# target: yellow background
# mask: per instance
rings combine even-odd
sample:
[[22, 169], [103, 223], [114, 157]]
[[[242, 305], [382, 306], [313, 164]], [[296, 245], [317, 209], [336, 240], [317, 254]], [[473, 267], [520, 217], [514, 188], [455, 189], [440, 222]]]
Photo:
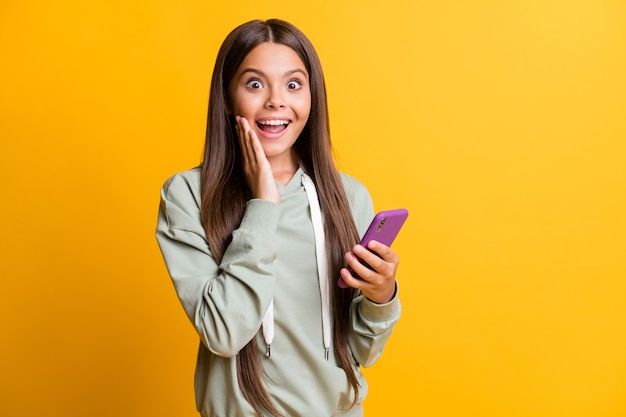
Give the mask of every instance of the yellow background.
[[404, 314], [381, 360], [367, 372], [372, 389], [365, 405], [369, 416], [608, 417], [626, 415], [626, 5], [622, 0], [439, 1], [274, 1], [110, 0], [78, 1], [4, 0], [0, 6], [1, 269], [0, 302], [0, 416], [178, 417], [195, 415], [192, 380], [197, 340], [175, 296], [154, 238], [159, 188], [167, 176], [198, 164], [202, 149], [209, 81], [217, 49], [229, 30], [251, 18], [279, 17], [292, 21], [309, 36], [320, 54], [327, 78], [332, 130], [339, 167], [361, 179], [370, 188], [377, 209], [406, 206], [412, 214], [395, 247], [402, 259], [399, 277]]

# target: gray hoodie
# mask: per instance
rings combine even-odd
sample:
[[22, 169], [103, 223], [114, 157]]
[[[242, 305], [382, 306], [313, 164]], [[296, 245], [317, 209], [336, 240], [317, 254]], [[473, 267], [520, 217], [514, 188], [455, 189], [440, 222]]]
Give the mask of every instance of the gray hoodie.
[[[280, 206], [266, 200], [254, 199], [248, 201], [240, 227], [234, 231], [232, 240], [219, 265], [212, 257], [200, 219], [200, 170], [196, 168], [173, 176], [163, 185], [156, 236], [179, 298], [200, 339], [195, 379], [196, 404], [203, 417], [243, 417], [256, 415], [241, 393], [237, 380], [235, 355], [254, 337], [258, 343], [260, 356], [266, 352], [266, 346], [261, 325], [271, 302], [273, 306], [271, 357], [262, 357], [268, 393], [279, 410], [288, 416], [324, 417], [338, 415], [363, 416], [362, 402], [367, 392], [367, 384], [359, 368], [373, 364], [381, 353], [402, 310], [397, 295], [388, 304], [375, 304], [361, 296], [355, 298], [352, 305], [349, 341], [360, 386], [360, 396], [356, 406], [346, 413], [353, 396], [344, 372], [336, 363], [332, 343], [328, 360], [325, 356], [322, 296], [318, 279], [314, 233], [308, 199], [302, 181], [302, 169], [285, 185], [277, 183], [281, 198]], [[340, 174], [359, 232], [363, 234], [374, 214], [371, 198], [366, 188], [352, 177]]]

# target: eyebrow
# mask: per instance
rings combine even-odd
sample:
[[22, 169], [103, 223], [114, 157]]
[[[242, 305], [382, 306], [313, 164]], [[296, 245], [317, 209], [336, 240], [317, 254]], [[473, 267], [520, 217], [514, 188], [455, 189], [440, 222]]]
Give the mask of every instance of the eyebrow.
[[[247, 73], [254, 73], [264, 77], [267, 75], [262, 71], [254, 68], [247, 68], [241, 71], [241, 77]], [[289, 71], [288, 71], [283, 75], [287, 77], [293, 75], [296, 73], [300, 73], [308, 79], [308, 75], [306, 71], [302, 69], [294, 69]]]

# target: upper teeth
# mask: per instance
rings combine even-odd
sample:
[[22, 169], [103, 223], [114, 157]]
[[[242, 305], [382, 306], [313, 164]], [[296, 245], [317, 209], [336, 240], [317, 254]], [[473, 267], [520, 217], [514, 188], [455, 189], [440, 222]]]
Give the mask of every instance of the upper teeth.
[[266, 120], [262, 121], [257, 122], [262, 125], [280, 125], [287, 124], [290, 122], [287, 120]]

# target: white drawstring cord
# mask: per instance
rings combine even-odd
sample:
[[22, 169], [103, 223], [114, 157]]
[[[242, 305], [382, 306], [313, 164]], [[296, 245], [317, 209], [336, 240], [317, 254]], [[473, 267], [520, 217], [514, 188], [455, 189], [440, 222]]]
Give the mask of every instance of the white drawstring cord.
[[322, 302], [322, 316], [323, 334], [325, 353], [325, 359], [328, 360], [331, 335], [329, 298], [330, 300], [329, 289], [327, 259], [325, 244], [325, 236], [323, 223], [320, 206], [315, 185], [311, 178], [307, 175], [303, 173], [302, 182], [308, 197], [315, 238], [316, 254], [317, 261], [318, 277]]
[[273, 299], [272, 299], [264, 316], [262, 324], [262, 331], [264, 339], [266, 346], [266, 357], [270, 358], [270, 347], [274, 337], [274, 324], [273, 303]]
[[[325, 359], [328, 360], [329, 355], [331, 335], [330, 314], [330, 304], [329, 306], [330, 295], [327, 265], [327, 259], [325, 247], [325, 236], [323, 223], [319, 201], [315, 185], [311, 178], [303, 172], [302, 181], [308, 199], [314, 232], [318, 277], [321, 295], [322, 309], [322, 321], [323, 331], [324, 353]], [[271, 353], [270, 349], [274, 334], [273, 299], [269, 305], [262, 322], [262, 330], [264, 339], [266, 346], [266, 355], [269, 359]]]

